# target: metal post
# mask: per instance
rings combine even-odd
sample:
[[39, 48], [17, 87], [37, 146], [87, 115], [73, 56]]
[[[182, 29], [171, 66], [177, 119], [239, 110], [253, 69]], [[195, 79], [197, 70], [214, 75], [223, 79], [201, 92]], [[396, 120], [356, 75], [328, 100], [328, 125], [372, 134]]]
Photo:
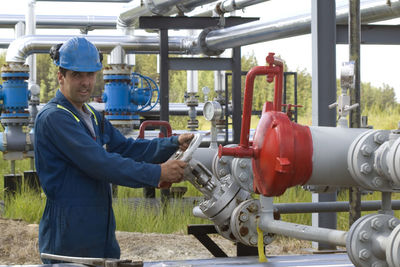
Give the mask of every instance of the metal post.
[[[350, 61], [354, 61], [355, 88], [349, 92], [350, 96], [350, 106], [356, 103], [360, 103], [360, 45], [361, 33], [360, 10], [360, 0], [349, 0], [349, 20], [348, 24], [349, 30], [349, 49]], [[350, 204], [349, 221], [349, 225], [351, 225], [357, 220], [361, 217], [361, 193], [359, 188], [355, 187], [351, 187], [349, 190], [349, 200]], [[361, 128], [360, 105], [358, 107], [350, 111], [350, 128]]]
[[[160, 29], [160, 120], [165, 121], [169, 121], [169, 60], [168, 37], [168, 29]], [[161, 189], [161, 199], [163, 203], [169, 198], [169, 189]], [[163, 129], [164, 136], [167, 136], [165, 129]]]
[[241, 51], [240, 47], [232, 48], [232, 58], [233, 62], [232, 67], [232, 113], [233, 137], [233, 143], [238, 144], [240, 141], [240, 137], [242, 118], [241, 120], [242, 110], [242, 104], [241, 97], [242, 99], [241, 86]]
[[[312, 124], [318, 126], [336, 126], [336, 111], [328, 108], [329, 104], [336, 102], [336, 24], [335, 1], [324, 1], [312, 0], [312, 19], [311, 23], [312, 41]], [[325, 214], [312, 214], [312, 220], [313, 226], [336, 229], [337, 219], [335, 213], [327, 213]], [[325, 193], [323, 194], [313, 194], [312, 198], [313, 202], [328, 201], [336, 201], [336, 193]], [[319, 243], [313, 243], [314, 247], [320, 250], [335, 249], [335, 245]]]

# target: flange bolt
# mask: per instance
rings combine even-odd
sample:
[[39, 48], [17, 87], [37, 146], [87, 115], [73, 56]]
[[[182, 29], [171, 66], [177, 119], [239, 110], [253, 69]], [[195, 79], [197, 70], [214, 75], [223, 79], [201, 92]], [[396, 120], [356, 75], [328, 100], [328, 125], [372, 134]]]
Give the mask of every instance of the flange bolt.
[[362, 249], [359, 253], [359, 257], [361, 260], [365, 260], [365, 261], [369, 259], [371, 255], [370, 251], [366, 249]]
[[374, 230], [378, 231], [383, 227], [383, 223], [382, 222], [379, 218], [375, 218], [371, 220], [371, 226]]
[[363, 155], [367, 157], [371, 156], [371, 155], [373, 151], [371, 146], [367, 145], [363, 145], [361, 148], [361, 151]]
[[359, 235], [359, 239], [361, 242], [365, 242], [369, 240], [370, 238], [370, 234], [366, 231], [361, 231]]
[[370, 164], [368, 163], [363, 163], [360, 168], [360, 171], [364, 174], [368, 174], [372, 172], [372, 168]]

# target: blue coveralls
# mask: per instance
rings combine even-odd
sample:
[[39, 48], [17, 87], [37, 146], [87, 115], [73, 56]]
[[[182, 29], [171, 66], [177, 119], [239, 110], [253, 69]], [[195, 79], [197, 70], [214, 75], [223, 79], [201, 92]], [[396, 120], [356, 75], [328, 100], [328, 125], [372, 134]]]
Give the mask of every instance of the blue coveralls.
[[[112, 197], [109, 183], [130, 187], [157, 186], [159, 182], [161, 171], [160, 165], [153, 163], [160, 163], [166, 161], [178, 148], [178, 137], [173, 137], [149, 140], [126, 138], [106, 120], [102, 120], [100, 114], [91, 108], [96, 117], [91, 116], [96, 136], [92, 135], [77, 111], [61, 92], [57, 91], [56, 97], [51, 100], [39, 113], [36, 120], [34, 145], [35, 151], [35, 162], [40, 181], [47, 198], [46, 206], [39, 227], [39, 248], [40, 252], [70, 256], [120, 258], [120, 249], [115, 236], [115, 220], [112, 208]], [[47, 264], [53, 261], [42, 260]]]

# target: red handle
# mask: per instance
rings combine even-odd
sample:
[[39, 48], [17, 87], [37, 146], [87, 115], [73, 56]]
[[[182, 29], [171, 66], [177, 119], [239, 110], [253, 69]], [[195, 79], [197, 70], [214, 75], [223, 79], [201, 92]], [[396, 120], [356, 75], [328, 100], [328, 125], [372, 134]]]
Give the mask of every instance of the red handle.
[[[172, 129], [170, 124], [166, 121], [149, 120], [141, 123], [139, 130], [139, 133], [138, 138], [144, 139], [144, 132], [146, 128], [146, 127], [153, 126], [161, 126], [166, 128], [167, 132], [167, 137], [173, 136], [172, 135]], [[161, 133], [160, 131], [160, 135], [161, 137]]]

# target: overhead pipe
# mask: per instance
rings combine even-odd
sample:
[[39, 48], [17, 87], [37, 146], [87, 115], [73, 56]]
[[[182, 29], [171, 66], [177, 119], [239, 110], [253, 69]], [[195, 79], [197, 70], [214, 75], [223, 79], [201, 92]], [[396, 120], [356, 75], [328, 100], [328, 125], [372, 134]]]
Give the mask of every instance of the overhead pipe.
[[[82, 28], [82, 27], [91, 29], [115, 29], [117, 16], [104, 16], [82, 15], [36, 15], [36, 28], [51, 29], [69, 29]], [[0, 28], [13, 28], [17, 23], [21, 21], [25, 21], [25, 16], [17, 14], [0, 14]]]
[[128, 28], [137, 28], [138, 24], [139, 17], [143, 16], [160, 15], [171, 15], [179, 13], [189, 12], [195, 9], [196, 7], [214, 2], [216, 0], [204, 0], [200, 1], [196, 0], [144, 0], [144, 4], [136, 5], [132, 7], [129, 7], [119, 15], [117, 22], [117, 28], [123, 29]]
[[221, 15], [223, 14], [232, 12], [236, 10], [240, 10], [245, 8], [249, 6], [269, 1], [271, 0], [225, 0], [219, 2], [210, 10], [204, 11], [193, 15], [195, 16], [206, 17], [210, 17], [216, 15]]
[[[311, 33], [311, 14], [307, 14], [302, 16], [296, 16], [274, 21], [258, 21], [210, 31], [205, 34], [198, 35], [203, 36], [203, 40], [198, 40], [198, 44], [193, 44], [193, 49], [198, 49], [200, 43], [204, 43], [206, 47], [201, 47], [202, 51], [210, 50], [215, 51], [223, 49], [248, 45], [261, 42], [269, 41], [296, 36]], [[362, 23], [368, 23], [396, 18], [400, 16], [400, 1], [392, 2], [390, 6], [384, 0], [370, 0], [362, 2], [360, 10]], [[340, 7], [336, 12], [336, 24], [347, 24], [348, 16], [348, 6]]]
[[35, 1], [48, 2], [94, 2], [99, 3], [97, 2], [108, 3], [128, 3], [132, 1], [133, 0], [37, 0]]
[[[56, 35], [31, 35], [16, 39], [10, 45], [7, 51], [6, 58], [6, 62], [11, 63], [24, 63], [28, 56], [34, 53], [48, 53], [48, 52], [52, 45], [62, 43], [74, 36]], [[113, 48], [119, 45], [124, 49], [126, 53], [141, 53], [145, 52], [150, 53], [157, 53], [159, 50], [159, 38], [155, 36], [99, 36], [85, 35], [85, 38], [94, 43], [99, 50], [104, 53], [110, 53]], [[185, 37], [169, 37], [169, 51], [172, 53], [183, 54], [187, 52], [191, 42]]]

